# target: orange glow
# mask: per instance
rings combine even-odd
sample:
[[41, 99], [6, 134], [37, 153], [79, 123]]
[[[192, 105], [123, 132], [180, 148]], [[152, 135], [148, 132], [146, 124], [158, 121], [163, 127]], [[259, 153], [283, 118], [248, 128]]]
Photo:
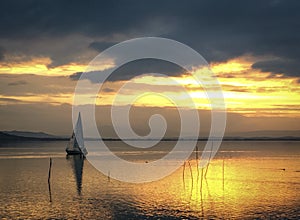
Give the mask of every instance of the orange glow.
[[[257, 167], [272, 167], [270, 161], [260, 160], [255, 160], [251, 159], [243, 161], [243, 166], [241, 166], [241, 161], [237, 159], [225, 159], [223, 164], [223, 159], [214, 159], [210, 165], [206, 177], [205, 176], [206, 168], [202, 169], [197, 166], [196, 160], [191, 160], [181, 167], [171, 175], [155, 183], [145, 184], [134, 187], [134, 193], [137, 198], [143, 201], [163, 201], [169, 206], [170, 210], [176, 210], [180, 207], [186, 205], [188, 209], [196, 211], [200, 217], [207, 216], [210, 211], [215, 209], [218, 205], [226, 208], [218, 210], [225, 213], [220, 214], [226, 219], [233, 218], [223, 211], [233, 206], [237, 216], [243, 215], [247, 207], [255, 207], [262, 201], [266, 195], [270, 196], [277, 203], [283, 205], [288, 201], [294, 200], [298, 196], [290, 189], [288, 189], [288, 194], [282, 194], [282, 192], [278, 192], [276, 187], [270, 187], [271, 183], [277, 181], [278, 175], [281, 171], [276, 169], [267, 172], [262, 169], [257, 169], [253, 164], [257, 165]], [[281, 166], [286, 165], [284, 161], [277, 160], [275, 165]], [[145, 209], [150, 207], [146, 206], [153, 203], [144, 202]], [[172, 200], [172, 204], [167, 202]]]
[[[73, 74], [77, 72], [84, 72], [88, 64], [71, 63], [51, 68], [48, 67], [52, 62], [50, 58], [46, 57], [38, 57], [28, 61], [23, 61], [10, 63], [6, 63], [0, 64], [0, 74], [33, 74], [37, 75], [56, 76], [65, 76]], [[112, 67], [114, 64], [112, 60], [106, 60], [108, 61], [102, 65], [104, 66], [97, 66], [98, 70], [103, 70]]]
[[[240, 113], [244, 115], [274, 116], [295, 117], [300, 117], [299, 111], [300, 105], [300, 88], [296, 78], [280, 76], [262, 72], [251, 68], [252, 64], [257, 61], [257, 58], [249, 57], [240, 57], [235, 59], [220, 63], [212, 63], [211, 68], [218, 78], [217, 78], [222, 88], [225, 100], [227, 111]], [[179, 77], [155, 77], [150, 75], [146, 75], [132, 79], [130, 82], [135, 85], [132, 90], [128, 89], [122, 93], [118, 93], [119, 88], [127, 81], [106, 82], [103, 88], [109, 88], [105, 91], [101, 91], [96, 100], [96, 105], [107, 105], [112, 104], [116, 94], [119, 96], [119, 104], [124, 105], [135, 96], [145, 93], [148, 95], [136, 101], [133, 105], [140, 106], [148, 106], [169, 107], [175, 105], [163, 96], [168, 97], [182, 107], [191, 107], [195, 106], [200, 109], [210, 109], [210, 100], [208, 100], [205, 92], [191, 75], [187, 74]], [[35, 58], [30, 61], [19, 62], [8, 64], [2, 63], [0, 66], [0, 74], [23, 74], [27, 73], [39, 75], [54, 76], [67, 76], [77, 72], [81, 72], [86, 68], [86, 64], [80, 64], [72, 63], [52, 68], [47, 68], [51, 63], [51, 59], [47, 58]], [[16, 99], [20, 101], [27, 102], [72, 103], [72, 96], [73, 90], [66, 93], [53, 96], [36, 94], [31, 96], [2, 96], [2, 98], [10, 99]], [[204, 80], [204, 84], [208, 85], [212, 83], [207, 74], [207, 69], [195, 69], [195, 74], [199, 74]], [[94, 94], [86, 94], [81, 97], [85, 103], [95, 103]], [[103, 70], [114, 65], [113, 61], [109, 60], [103, 66]], [[191, 97], [194, 103], [190, 102], [189, 96]], [[2, 104], [8, 102], [3, 99]], [[89, 83], [89, 87], [94, 85]]]
[[[232, 65], [236, 67], [236, 60], [230, 61], [221, 65], [217, 64], [212, 64], [212, 70], [218, 74], [218, 79], [222, 86], [228, 111], [238, 112], [247, 115], [257, 114], [261, 116], [265, 116], [277, 114], [277, 116], [288, 116], [292, 117], [299, 116], [299, 112], [296, 108], [300, 106], [300, 90], [297, 82], [297, 78], [284, 78], [276, 75], [271, 77], [271, 73], [266, 73], [251, 69], [252, 62], [240, 59], [240, 67], [241, 71], [228, 71], [228, 68]], [[224, 66], [224, 71], [221, 71], [220, 66]], [[231, 77], [227, 76], [231, 73]]]
[[212, 63], [211, 66], [212, 69], [215, 74], [224, 73], [238, 73], [244, 71], [250, 70], [251, 68], [252, 63], [248, 61], [245, 61], [241, 59], [235, 59], [222, 63]]

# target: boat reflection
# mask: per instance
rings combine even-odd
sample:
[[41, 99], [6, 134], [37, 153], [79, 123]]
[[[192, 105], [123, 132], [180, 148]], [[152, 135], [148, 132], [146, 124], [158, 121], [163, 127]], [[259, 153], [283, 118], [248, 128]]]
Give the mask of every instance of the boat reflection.
[[82, 179], [83, 169], [85, 157], [83, 155], [79, 155], [79, 154], [77, 155], [67, 155], [66, 158], [70, 163], [73, 170], [74, 176], [76, 181], [77, 191], [77, 192], [79, 196], [81, 195], [82, 187]]

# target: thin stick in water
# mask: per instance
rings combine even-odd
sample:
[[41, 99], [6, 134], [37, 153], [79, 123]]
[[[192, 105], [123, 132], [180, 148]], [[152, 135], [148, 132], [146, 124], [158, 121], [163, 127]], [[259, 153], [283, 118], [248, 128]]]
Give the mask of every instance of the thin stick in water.
[[193, 177], [192, 168], [189, 160], [188, 162], [190, 170], [191, 177], [192, 183], [192, 189], [193, 187]]
[[184, 161], [183, 168], [183, 172], [182, 174], [183, 186], [185, 190], [185, 175], [184, 177], [185, 173], [185, 168], [186, 162]]
[[50, 202], [52, 202], [51, 186], [50, 182], [51, 178], [51, 174], [52, 162], [52, 158], [50, 158], [49, 168], [48, 175], [48, 183], [49, 197]]
[[207, 172], [209, 167], [212, 154], [213, 148], [213, 141], [212, 143], [210, 153], [209, 159], [208, 162], [204, 176], [204, 178], [206, 178]]
[[196, 165], [197, 171], [197, 183], [198, 185], [199, 177], [199, 170], [198, 157], [198, 147], [196, 144], [196, 150], [195, 154], [196, 152], [195, 159], [196, 157], [196, 161], [197, 167]]
[[203, 169], [205, 168], [201, 168], [201, 176], [200, 187], [200, 191], [202, 194], [202, 190], [203, 178]]

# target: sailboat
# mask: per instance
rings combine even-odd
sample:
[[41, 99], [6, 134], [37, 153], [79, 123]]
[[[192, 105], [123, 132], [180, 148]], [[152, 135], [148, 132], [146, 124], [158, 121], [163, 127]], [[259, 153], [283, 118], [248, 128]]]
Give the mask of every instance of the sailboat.
[[83, 131], [82, 126], [81, 116], [80, 111], [78, 117], [76, 124], [69, 142], [66, 148], [66, 151], [68, 155], [81, 155], [86, 156], [88, 152], [84, 145]]

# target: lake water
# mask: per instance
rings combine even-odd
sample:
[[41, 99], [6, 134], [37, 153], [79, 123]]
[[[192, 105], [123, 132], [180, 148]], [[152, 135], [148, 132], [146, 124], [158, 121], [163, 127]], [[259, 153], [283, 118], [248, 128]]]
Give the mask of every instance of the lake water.
[[[188, 162], [171, 175], [155, 182], [139, 184], [132, 184], [117, 181], [97, 171], [88, 161], [78, 157], [66, 157], [64, 149], [67, 143], [62, 141], [59, 142], [26, 142], [0, 143], [0, 217], [4, 219], [202, 219], [300, 219], [300, 142], [286, 141], [231, 141], [223, 142], [216, 156], [210, 164], [205, 178], [205, 170], [199, 169], [193, 154]], [[121, 157], [126, 157], [130, 160], [151, 160], [163, 156], [174, 142], [162, 142], [159, 148], [146, 152], [125, 153], [121, 142], [109, 142], [114, 152]], [[50, 189], [48, 183], [49, 157], [53, 158], [50, 183]], [[200, 147], [204, 144], [199, 142]]]

